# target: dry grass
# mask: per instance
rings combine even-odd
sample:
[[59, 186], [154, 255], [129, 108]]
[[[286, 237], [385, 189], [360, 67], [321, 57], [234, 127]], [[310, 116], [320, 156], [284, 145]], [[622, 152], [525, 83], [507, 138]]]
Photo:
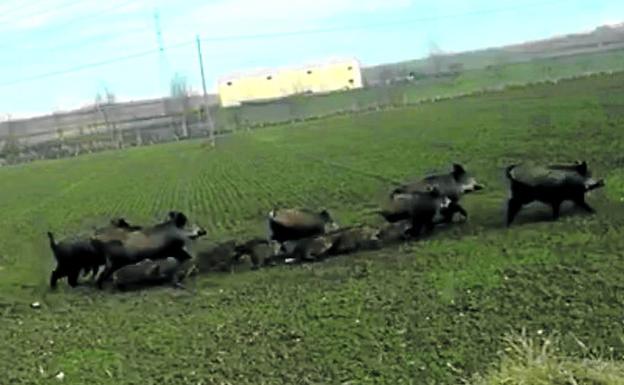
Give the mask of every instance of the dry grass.
[[[505, 348], [500, 364], [485, 376], [476, 376], [473, 380], [467, 383], [475, 385], [582, 385], [586, 384], [617, 385], [624, 385], [624, 362], [606, 359], [589, 354], [582, 358], [572, 358], [563, 356], [558, 347], [558, 339], [555, 335], [542, 337], [538, 339], [528, 337], [525, 330], [520, 333], [509, 335], [504, 338]], [[578, 340], [579, 345], [586, 350], [585, 345]]]

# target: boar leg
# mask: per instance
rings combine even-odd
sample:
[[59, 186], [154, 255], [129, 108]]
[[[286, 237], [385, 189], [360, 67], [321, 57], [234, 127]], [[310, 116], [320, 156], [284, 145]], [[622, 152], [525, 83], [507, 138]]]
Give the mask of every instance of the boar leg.
[[517, 199], [512, 197], [513, 198], [510, 198], [508, 202], [507, 213], [507, 227], [509, 227], [522, 207], [523, 205], [521, 201]]
[[123, 266], [114, 263], [108, 262], [105, 267], [105, 268], [102, 272], [98, 278], [96, 282], [98, 288], [101, 289], [103, 288], [103, 282], [112, 276], [113, 273], [117, 270]]
[[[429, 235], [434, 232], [433, 231], [435, 226], [435, 224], [432, 219], [431, 221], [429, 221], [424, 224], [425, 234]], [[452, 216], [451, 214], [451, 218], [452, 220]]]
[[584, 194], [578, 198], [574, 200], [575, 205], [581, 208], [587, 212], [590, 213], [595, 213], [595, 209], [592, 208], [585, 200]]
[[408, 232], [411, 238], [412, 237], [417, 237], [420, 235], [423, 225], [421, 222], [417, 221], [412, 221], [412, 225]]
[[50, 278], [50, 287], [54, 289], [55, 288], [57, 287], [57, 281], [61, 276], [60, 270], [58, 268], [53, 271], [52, 272]]
[[260, 264], [259, 259], [257, 254], [253, 249], [250, 254], [250, 259], [252, 264], [251, 269], [254, 270], [258, 270], [260, 266]]
[[78, 278], [80, 274], [80, 269], [77, 269], [70, 271], [67, 277], [68, 277], [68, 282], [71, 287], [76, 287], [78, 284]]
[[467, 220], [468, 216], [468, 214], [464, 208], [458, 203], [457, 204], [456, 202], [452, 204], [456, 212], [458, 212], [463, 216], [464, 220]]
[[551, 203], [552, 209], [552, 216], [553, 220], [558, 220], [560, 216], [560, 209], [562, 202], [560, 201], [555, 201]]

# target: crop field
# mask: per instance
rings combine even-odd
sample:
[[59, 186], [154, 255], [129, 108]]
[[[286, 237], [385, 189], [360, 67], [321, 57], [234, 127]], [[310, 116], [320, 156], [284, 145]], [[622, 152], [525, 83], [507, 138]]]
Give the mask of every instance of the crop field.
[[[498, 364], [505, 334], [525, 328], [530, 336], [559, 332], [562, 352], [572, 357], [594, 355], [616, 360], [624, 359], [624, 73], [509, 90], [411, 107], [268, 128], [220, 138], [216, 150], [198, 140], [1, 168], [0, 174], [0, 384], [66, 383], [80, 384], [456, 384]], [[50, 229], [59, 237], [86, 231], [119, 214], [136, 223], [153, 223], [175, 208], [207, 228], [209, 240], [198, 242], [196, 250], [206, 242], [265, 235], [264, 215], [276, 205], [327, 207], [342, 225], [382, 222], [370, 212], [392, 181], [420, 176], [431, 171], [446, 171], [454, 161], [463, 163], [488, 189], [466, 196], [463, 203], [470, 215], [467, 222], [439, 229], [428, 239], [378, 251], [340, 257], [322, 263], [202, 276], [188, 283], [189, 291], [161, 288], [132, 292], [98, 291], [87, 284], [73, 290], [63, 281], [54, 292], [46, 284], [54, 262], [44, 233]], [[504, 166], [527, 159], [546, 162], [586, 160], [596, 177], [605, 177], [606, 188], [592, 192], [588, 201], [598, 212], [591, 216], [566, 206], [559, 222], [551, 221], [549, 208], [538, 205], [523, 210], [510, 230], [503, 226], [507, 192], [503, 174]], [[40, 310], [29, 307], [36, 300], [42, 304]], [[64, 375], [62, 382], [54, 378], [61, 371]]]

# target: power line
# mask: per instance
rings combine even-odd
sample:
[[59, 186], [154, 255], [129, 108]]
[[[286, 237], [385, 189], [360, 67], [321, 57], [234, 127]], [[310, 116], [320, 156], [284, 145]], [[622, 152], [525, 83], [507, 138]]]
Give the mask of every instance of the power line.
[[[129, 60], [147, 56], [154, 54], [158, 54], [160, 50], [150, 50], [127, 55], [97, 62], [95, 62], [78, 66], [64, 70], [55, 71], [47, 73], [24, 78], [7, 82], [0, 83], [0, 87], [8, 86], [25, 82], [47, 78], [82, 71], [84, 70]], [[169, 46], [168, 49], [175, 49], [194, 44], [193, 40], [185, 42]]]
[[[458, 14], [425, 17], [400, 20], [391, 22], [362, 25], [336, 27], [317, 29], [258, 34], [222, 36], [200, 39], [205, 42], [260, 39], [289, 36], [306, 35], [311, 34], [336, 32], [350, 30], [380, 28], [391, 26], [412, 24], [418, 22], [486, 14], [503, 12], [513, 10], [529, 8], [566, 2], [566, 0], [554, 0], [554, 1], [526, 4], [523, 6], [517, 6], [469, 12]], [[160, 47], [158, 50], [152, 50], [140, 52], [97, 62], [77, 66], [69, 69], [56, 71], [1, 83], [0, 87], [67, 74], [93, 68], [155, 54], [162, 52]], [[168, 49], [178, 48], [194, 44], [192, 40], [165, 47]]]
[[[48, 13], [56, 11], [60, 10], [58, 9], [68, 8], [74, 5], [83, 3], [83, 1], [77, 1], [73, 0], [68, 2], [60, 4], [53, 8], [45, 9], [43, 11], [32, 13], [28, 15], [28, 18], [31, 18], [35, 16], [39, 16]], [[14, 20], [14, 18], [8, 18], [8, 19], [4, 19], [4, 20], [0, 19], [0, 26], [1, 24], [5, 24], [9, 23], [5, 20]]]
[[[460, 17], [502, 12], [520, 9], [531, 8], [539, 6], [544, 6], [567, 2], [564, 0], [556, 0], [547, 2], [539, 2], [521, 5], [462, 13], [448, 15], [423, 17], [390, 22], [364, 25], [333, 27], [300, 31], [282, 32], [259, 34], [229, 36], [215, 37], [201, 40], [206, 41], [250, 40], [253, 39], [272, 37], [280, 37], [333, 32], [371, 28], [375, 28], [420, 22]], [[83, 16], [64, 22], [62, 26], [55, 31], [60, 31], [76, 22], [80, 22], [94, 18], [101, 17], [103, 12], [107, 12], [134, 2], [133, 0], [129, 0], [114, 5], [108, 8], [102, 9], [94, 13]], [[110, 38], [127, 35], [123, 32], [118, 34], [111, 34]], [[53, 35], [54, 31], [46, 35], [48, 36]]]

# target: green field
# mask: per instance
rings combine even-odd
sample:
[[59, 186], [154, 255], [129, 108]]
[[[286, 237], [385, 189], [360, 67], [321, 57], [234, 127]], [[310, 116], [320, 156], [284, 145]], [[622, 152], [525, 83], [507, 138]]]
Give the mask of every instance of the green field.
[[[526, 328], [530, 336], [559, 331], [561, 348], [571, 358], [591, 354], [619, 360], [624, 356], [624, 126], [624, 74], [614, 74], [493, 93], [401, 109], [333, 118], [222, 137], [214, 150], [197, 140], [0, 169], [0, 341], [0, 384], [60, 383], [52, 377], [61, 370], [66, 384], [453, 384], [498, 365], [503, 334]], [[121, 215], [136, 223], [154, 222], [171, 209], [181, 210], [208, 229], [211, 240], [264, 234], [263, 215], [276, 204], [329, 208], [342, 225], [381, 222], [368, 212], [388, 186], [384, 179], [400, 180], [435, 170], [445, 171], [454, 160], [464, 163], [489, 189], [464, 199], [470, 221], [436, 232], [430, 239], [370, 253], [333, 259], [323, 263], [199, 277], [195, 293], [161, 289], [129, 293], [99, 292], [87, 286], [73, 290], [61, 283], [57, 292], [49, 292], [46, 282], [54, 261], [44, 236], [47, 229], [66, 236]], [[559, 222], [550, 222], [550, 210], [541, 206], [523, 210], [511, 230], [503, 227], [505, 198], [504, 165], [526, 159], [548, 162], [586, 159], [596, 176], [606, 178], [607, 187], [592, 194], [589, 201], [598, 211], [593, 217], [567, 208]], [[32, 301], [41, 301], [42, 309], [30, 309]]]

